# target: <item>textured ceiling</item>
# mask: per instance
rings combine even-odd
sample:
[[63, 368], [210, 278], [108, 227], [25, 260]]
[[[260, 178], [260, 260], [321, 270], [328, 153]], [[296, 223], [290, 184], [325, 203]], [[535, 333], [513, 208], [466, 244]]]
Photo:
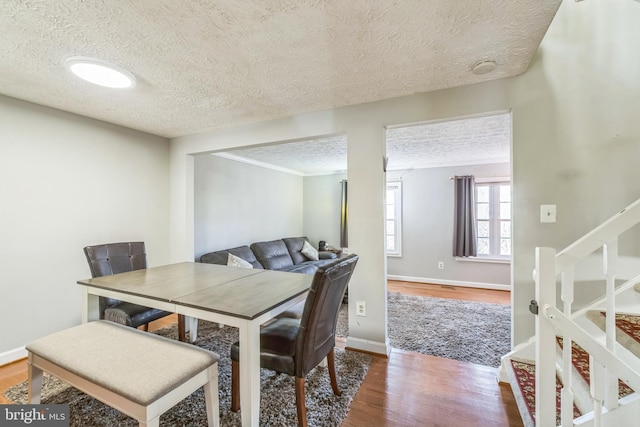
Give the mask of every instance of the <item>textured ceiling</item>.
[[[511, 113], [501, 113], [499, 114], [422, 124], [388, 129], [386, 133], [387, 142], [388, 170], [498, 163], [506, 163], [510, 161], [511, 130]], [[306, 176], [342, 172], [347, 169], [347, 144], [345, 136], [334, 136], [324, 138], [249, 148], [245, 148], [217, 154], [235, 160], [283, 170], [287, 172]]]
[[[232, 126], [507, 77], [524, 73], [531, 59], [562, 0], [348, 0], [276, 0], [254, 1], [222, 0], [120, 0], [98, 1], [64, 0], [2, 0], [0, 18], [0, 94], [37, 103], [170, 138]], [[116, 63], [132, 72], [139, 80], [134, 89], [115, 91], [91, 85], [67, 73], [63, 63], [68, 56], [90, 56]], [[481, 60], [494, 60], [498, 67], [488, 74], [475, 75], [471, 68]]]

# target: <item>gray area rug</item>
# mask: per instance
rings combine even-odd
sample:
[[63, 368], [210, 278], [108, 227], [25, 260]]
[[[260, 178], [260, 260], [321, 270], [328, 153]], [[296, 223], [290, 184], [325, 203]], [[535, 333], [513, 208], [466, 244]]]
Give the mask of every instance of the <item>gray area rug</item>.
[[[338, 380], [342, 396], [334, 396], [326, 368], [318, 367], [306, 376], [305, 385], [308, 421], [310, 426], [339, 426], [347, 413], [351, 402], [366, 375], [371, 359], [370, 355], [336, 348], [335, 353]], [[70, 403], [70, 426], [138, 426], [137, 422], [87, 395], [45, 374], [43, 390], [43, 403]], [[199, 321], [197, 345], [220, 354], [219, 373], [220, 421], [223, 426], [241, 426], [240, 413], [230, 411], [231, 392], [230, 388], [231, 372], [229, 353], [230, 346], [238, 339], [237, 329], [230, 327], [219, 328], [210, 322]], [[260, 426], [297, 426], [294, 377], [286, 375], [279, 375], [272, 371], [261, 370], [261, 405]], [[207, 426], [205, 409], [204, 392], [200, 389], [160, 417], [160, 424], [167, 426]], [[22, 383], [7, 390], [3, 396], [15, 403], [27, 403], [27, 383]], [[177, 338], [177, 327], [175, 325], [157, 331], [160, 335]]]
[[[434, 356], [496, 367], [500, 366], [500, 358], [510, 351], [510, 324], [511, 316], [510, 307], [506, 305], [427, 297], [414, 296], [397, 293], [388, 293], [388, 333], [392, 347]], [[344, 303], [340, 312], [337, 335], [343, 337], [348, 336], [348, 307]]]

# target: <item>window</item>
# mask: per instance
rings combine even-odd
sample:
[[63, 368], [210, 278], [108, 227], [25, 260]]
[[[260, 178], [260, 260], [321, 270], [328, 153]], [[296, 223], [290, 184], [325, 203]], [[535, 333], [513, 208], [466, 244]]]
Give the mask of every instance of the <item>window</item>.
[[402, 181], [387, 182], [386, 199], [386, 252], [388, 256], [401, 256], [401, 242], [402, 194]]
[[509, 259], [511, 256], [511, 198], [510, 183], [506, 182], [488, 182], [486, 183], [476, 183], [476, 205], [477, 227], [477, 256], [480, 257]]

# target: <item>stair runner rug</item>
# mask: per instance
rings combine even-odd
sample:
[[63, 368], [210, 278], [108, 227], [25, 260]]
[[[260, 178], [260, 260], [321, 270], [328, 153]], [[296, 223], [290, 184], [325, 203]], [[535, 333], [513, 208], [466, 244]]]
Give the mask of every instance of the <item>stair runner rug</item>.
[[[589, 354], [580, 346], [576, 343], [572, 341], [572, 363], [576, 370], [588, 386], [590, 385], [590, 373]], [[626, 384], [622, 381], [618, 379], [619, 389], [619, 398], [622, 398], [635, 392]], [[563, 348], [563, 337], [557, 337], [557, 341], [560, 347]]]
[[[515, 375], [519, 390], [531, 419], [535, 421], [535, 364], [532, 362], [511, 359], [510, 361]], [[556, 425], [560, 425], [561, 420], [560, 416], [561, 394], [562, 384], [556, 376]], [[574, 414], [574, 419], [582, 415], [574, 404], [573, 410]]]
[[[640, 358], [640, 315], [628, 313], [616, 313], [616, 339], [620, 344], [633, 353], [636, 357]], [[605, 331], [606, 312], [598, 310], [591, 310], [587, 312], [587, 317], [601, 329]]]

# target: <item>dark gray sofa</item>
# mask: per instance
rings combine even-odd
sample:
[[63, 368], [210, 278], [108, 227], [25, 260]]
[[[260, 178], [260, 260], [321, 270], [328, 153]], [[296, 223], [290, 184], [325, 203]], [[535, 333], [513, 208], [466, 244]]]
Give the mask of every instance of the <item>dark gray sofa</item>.
[[[337, 255], [332, 252], [318, 251], [318, 260], [311, 260], [301, 252], [305, 241], [309, 240], [305, 237], [294, 237], [253, 243], [248, 246], [246, 245], [228, 249], [220, 250], [204, 254], [200, 258], [200, 262], [214, 264], [227, 265], [228, 257], [230, 253], [250, 263], [255, 269], [264, 269], [306, 274], [314, 274], [320, 266], [327, 264], [336, 259]], [[306, 302], [302, 301], [282, 313], [279, 317], [300, 318]]]
[[206, 253], [200, 257], [200, 262], [215, 264], [226, 265], [229, 253], [249, 262], [255, 268], [307, 274], [314, 274], [319, 267], [328, 263], [338, 256], [331, 252], [318, 252], [319, 260], [311, 260], [301, 253], [305, 241], [309, 240], [305, 237], [294, 237], [253, 243], [249, 246], [243, 246]]

